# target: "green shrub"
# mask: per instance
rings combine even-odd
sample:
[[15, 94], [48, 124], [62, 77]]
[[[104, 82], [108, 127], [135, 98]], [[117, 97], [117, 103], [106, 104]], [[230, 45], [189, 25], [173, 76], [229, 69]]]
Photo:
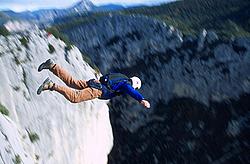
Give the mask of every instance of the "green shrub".
[[63, 43], [65, 43], [67, 48], [70, 50], [72, 48], [72, 44], [71, 43], [66, 35], [60, 34], [59, 38], [63, 41], [65, 42]]
[[70, 45], [72, 45], [67, 36], [66, 36], [61, 33], [60, 33], [58, 29], [54, 27], [51, 27], [46, 29], [47, 32], [52, 34], [55, 38], [60, 39], [65, 43], [68, 50], [69, 50], [73, 47]]
[[10, 33], [4, 26], [0, 26], [0, 35], [5, 36], [11, 35], [10, 34]]
[[91, 66], [89, 67], [92, 67], [98, 75], [100, 72], [99, 68], [93, 63], [95, 62], [92, 62], [92, 61], [88, 56], [84, 55], [82, 55], [83, 60]]
[[26, 46], [24, 47], [28, 48], [28, 42], [29, 42], [28, 38], [23, 36], [23, 37], [19, 39], [19, 40], [23, 46]]
[[66, 51], [68, 51], [72, 49], [74, 47], [71, 45], [67, 45], [65, 48]]
[[33, 143], [37, 141], [38, 139], [39, 141], [39, 137], [37, 133], [32, 132], [28, 132], [29, 137], [31, 142]]
[[[121, 11], [121, 13], [129, 15], [143, 15], [159, 19], [165, 22], [170, 25], [172, 25], [183, 32], [184, 34], [193, 35], [199, 35], [200, 30], [205, 28], [205, 29], [209, 30], [211, 29], [221, 36], [225, 36], [230, 38], [232, 35], [237, 36], [250, 36], [250, 24], [249, 9], [250, 1], [242, 0], [186, 0], [182, 1], [177, 1], [170, 3], [164, 4], [157, 6], [134, 8], [132, 8]], [[229, 20], [232, 23], [228, 23]]]
[[15, 155], [15, 159], [13, 159], [13, 163], [16, 164], [21, 164], [22, 161], [20, 155]]
[[9, 111], [7, 110], [5, 106], [3, 106], [0, 102], [0, 113], [1, 113], [8, 116], [9, 115]]
[[51, 53], [55, 52], [55, 49], [53, 45], [49, 44], [48, 46], [49, 50], [48, 49], [49, 53], [53, 54]]
[[46, 29], [47, 32], [52, 34], [54, 37], [58, 39], [58, 37], [59, 39], [61, 35], [60, 32], [56, 29], [58, 28], [51, 27]]

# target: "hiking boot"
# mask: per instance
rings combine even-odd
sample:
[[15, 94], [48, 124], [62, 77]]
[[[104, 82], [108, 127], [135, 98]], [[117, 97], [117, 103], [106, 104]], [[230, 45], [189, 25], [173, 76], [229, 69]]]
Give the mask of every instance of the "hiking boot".
[[53, 68], [53, 67], [55, 64], [53, 60], [52, 59], [48, 59], [48, 60], [44, 62], [41, 64], [40, 65], [38, 68], [38, 72], [40, 72], [44, 69], [49, 69]]
[[48, 77], [38, 89], [37, 92], [38, 95], [40, 95], [42, 91], [49, 90], [51, 90], [52, 91], [55, 84], [52, 80]]

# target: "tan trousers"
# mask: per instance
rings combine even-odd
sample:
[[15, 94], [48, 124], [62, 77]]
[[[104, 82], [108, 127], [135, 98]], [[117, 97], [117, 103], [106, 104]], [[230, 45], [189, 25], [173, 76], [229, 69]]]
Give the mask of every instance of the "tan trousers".
[[53, 89], [61, 94], [68, 100], [73, 103], [77, 103], [97, 98], [101, 96], [102, 92], [102, 91], [97, 89], [88, 87], [87, 85], [87, 81], [81, 80], [77, 80], [72, 77], [68, 72], [58, 65], [56, 64], [52, 69], [51, 67], [50, 71], [61, 79], [68, 87], [62, 86], [55, 84], [53, 88]]

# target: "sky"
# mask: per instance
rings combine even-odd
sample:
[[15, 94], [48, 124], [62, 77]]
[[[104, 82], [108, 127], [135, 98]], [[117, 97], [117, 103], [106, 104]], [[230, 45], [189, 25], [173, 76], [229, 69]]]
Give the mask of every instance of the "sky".
[[[9, 9], [13, 10], [17, 12], [28, 10], [35, 10], [43, 8], [65, 8], [70, 6], [79, 1], [81, 0], [0, 0], [0, 10]], [[96, 5], [109, 4], [109, 3], [125, 5], [126, 6], [130, 5], [139, 4], [149, 5], [162, 3], [172, 1], [170, 0], [89, 0], [91, 1]]]

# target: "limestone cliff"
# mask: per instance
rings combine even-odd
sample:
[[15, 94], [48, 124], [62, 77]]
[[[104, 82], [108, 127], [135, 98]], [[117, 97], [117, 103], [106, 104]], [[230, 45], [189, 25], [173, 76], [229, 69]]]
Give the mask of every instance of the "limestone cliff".
[[9, 117], [0, 114], [0, 163], [6, 163], [21, 162], [25, 164], [29, 163], [64, 164], [96, 164], [107, 163], [107, 156], [111, 149], [113, 144], [113, 138], [112, 131], [109, 119], [109, 109], [105, 101], [96, 100], [75, 104], [70, 103], [62, 96], [57, 93], [48, 91], [43, 93], [39, 96], [36, 93], [37, 88], [43, 81], [48, 76], [58, 83], [64, 85], [60, 80], [48, 71], [44, 71], [41, 73], [36, 72], [39, 64], [49, 58], [51, 58], [57, 63], [69, 71], [75, 78], [87, 80], [99, 75], [83, 60], [82, 53], [75, 47], [68, 51], [64, 42], [55, 38], [53, 35], [49, 35], [44, 31], [34, 29], [32, 30], [19, 32], [6, 37], [0, 36], [0, 102], [9, 112]]

